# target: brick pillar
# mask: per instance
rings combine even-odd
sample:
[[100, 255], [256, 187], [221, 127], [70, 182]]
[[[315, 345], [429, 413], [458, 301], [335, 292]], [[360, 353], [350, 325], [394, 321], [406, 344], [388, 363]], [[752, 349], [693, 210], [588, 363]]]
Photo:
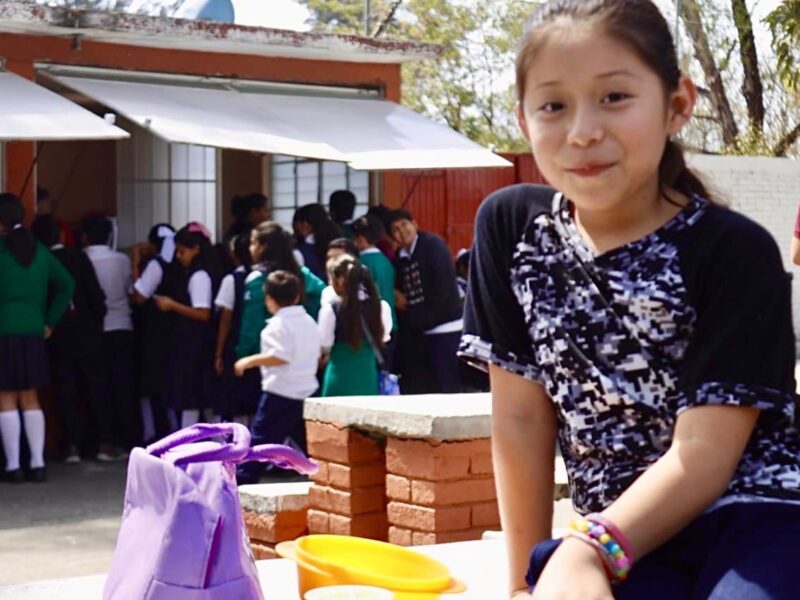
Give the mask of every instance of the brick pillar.
[[387, 470], [386, 489], [388, 500], [389, 541], [401, 545], [419, 545], [479, 539], [486, 529], [499, 529], [499, 516], [493, 474], [490, 439], [486, 438], [466, 441], [445, 442], [388, 438], [386, 450], [386, 464]]
[[314, 477], [309, 497], [308, 526], [310, 534], [326, 533], [364, 537], [386, 541], [388, 528], [386, 513], [385, 483], [386, 477], [385, 454], [381, 445], [374, 439], [351, 428], [341, 428], [333, 424], [315, 421], [306, 421], [308, 455], [319, 463], [319, 471]]
[[298, 483], [245, 485], [238, 487], [244, 522], [249, 537], [254, 558], [259, 560], [277, 557], [275, 546], [280, 542], [293, 540], [307, 533], [307, 519], [309, 484], [302, 482]]

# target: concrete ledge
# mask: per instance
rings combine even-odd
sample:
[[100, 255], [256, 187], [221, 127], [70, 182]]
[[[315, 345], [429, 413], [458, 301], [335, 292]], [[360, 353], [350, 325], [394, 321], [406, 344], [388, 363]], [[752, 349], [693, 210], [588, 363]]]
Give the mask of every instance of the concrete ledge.
[[334, 423], [342, 427], [351, 427], [392, 437], [449, 441], [469, 440], [491, 437], [491, 399], [489, 393], [477, 394], [442, 394], [395, 396], [369, 396], [310, 398], [305, 403], [304, 420]]
[[292, 511], [301, 511], [307, 509], [309, 505], [309, 493], [312, 482], [292, 482], [290, 483], [274, 483], [243, 485], [238, 488], [241, 506], [243, 510], [263, 515], [269, 515]]

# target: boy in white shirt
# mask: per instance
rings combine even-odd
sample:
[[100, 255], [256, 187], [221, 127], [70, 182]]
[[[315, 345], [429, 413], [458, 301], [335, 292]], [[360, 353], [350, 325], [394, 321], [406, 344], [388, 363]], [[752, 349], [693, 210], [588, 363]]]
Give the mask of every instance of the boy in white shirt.
[[[298, 277], [287, 271], [273, 271], [267, 278], [265, 284], [265, 301], [268, 311], [272, 314], [261, 334], [261, 353], [245, 357], [237, 361], [234, 367], [237, 376], [242, 376], [249, 368], [260, 367], [262, 377], [262, 394], [251, 428], [253, 445], [269, 443], [281, 444], [290, 439], [304, 451], [306, 446], [305, 429], [303, 418], [303, 401], [318, 389], [317, 373], [321, 351], [320, 337], [317, 325], [300, 304], [302, 285]], [[248, 463], [241, 466], [237, 473], [237, 480], [240, 484], [257, 483], [264, 468], [260, 463]]]

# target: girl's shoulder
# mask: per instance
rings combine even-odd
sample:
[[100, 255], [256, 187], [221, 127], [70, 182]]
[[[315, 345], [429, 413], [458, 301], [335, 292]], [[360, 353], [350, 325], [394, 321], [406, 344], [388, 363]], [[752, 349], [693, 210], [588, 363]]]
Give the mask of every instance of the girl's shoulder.
[[548, 186], [536, 184], [516, 184], [499, 190], [488, 196], [481, 205], [476, 216], [476, 245], [479, 249], [484, 245], [496, 250], [506, 250], [510, 253], [533, 221], [540, 215], [551, 212], [555, 190]]

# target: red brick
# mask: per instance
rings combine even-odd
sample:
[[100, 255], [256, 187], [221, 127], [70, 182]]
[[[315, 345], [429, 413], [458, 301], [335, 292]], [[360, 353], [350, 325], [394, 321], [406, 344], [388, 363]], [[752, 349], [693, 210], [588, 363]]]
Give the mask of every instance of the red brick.
[[330, 533], [330, 516], [328, 512], [313, 509], [309, 509], [307, 514], [308, 530], [309, 534], [326, 534]]
[[306, 533], [307, 523], [306, 510], [301, 511], [287, 511], [272, 515], [263, 515], [248, 511], [243, 511], [243, 517], [250, 539], [262, 542], [276, 543], [294, 539]]
[[312, 507], [343, 515], [354, 515], [382, 511], [385, 503], [385, 486], [378, 486], [367, 488], [358, 488], [347, 491], [314, 484], [309, 493], [309, 502]]
[[429, 506], [442, 506], [462, 504], [470, 504], [496, 499], [496, 493], [493, 478], [484, 478], [482, 479], [466, 479], [459, 481], [435, 481], [437, 482], [415, 480], [411, 480], [411, 498], [413, 503]]
[[473, 527], [495, 527], [500, 525], [500, 521], [499, 510], [497, 502], [493, 501], [474, 505], [472, 507], [471, 523]]
[[494, 471], [493, 469], [492, 454], [478, 454], [470, 458], [470, 473], [477, 475], [493, 475]]
[[387, 541], [388, 528], [387, 515], [383, 512], [374, 512], [376, 513], [362, 514], [350, 517], [333, 514], [330, 515], [330, 533], [340, 535], [356, 536], [379, 540]]
[[329, 482], [329, 463], [326, 461], [318, 459], [314, 459], [318, 466], [318, 471], [309, 477], [313, 481], [322, 485], [327, 485]]
[[391, 438], [387, 441], [386, 456], [387, 472], [419, 479], [440, 480], [461, 479], [469, 475], [471, 457], [485, 455], [490, 452], [490, 443], [488, 439], [473, 440], [461, 442], [437, 442]]
[[388, 503], [387, 510], [389, 524], [429, 532], [433, 532], [466, 529], [470, 526], [471, 506], [460, 506], [440, 508], [431, 508], [393, 501]]
[[374, 463], [384, 461], [383, 449], [370, 437], [351, 428], [341, 429], [331, 424], [316, 422], [306, 422], [308, 454], [313, 458], [350, 465]]
[[251, 542], [251, 549], [255, 560], [263, 560], [268, 559], [279, 558], [273, 546], [267, 544], [255, 543]]
[[388, 542], [394, 544], [402, 546], [412, 546], [412, 538], [413, 530], [394, 526], [390, 526], [388, 532]]
[[411, 501], [411, 483], [407, 478], [396, 475], [388, 474], [386, 477], [386, 494], [389, 499], [407, 502]]
[[424, 532], [412, 531], [412, 545], [426, 545], [465, 541], [480, 540], [484, 530], [480, 528], [473, 528], [471, 529], [441, 532]]
[[328, 464], [328, 483], [332, 486], [342, 488], [347, 488], [370, 487], [384, 484], [386, 473], [385, 461], [383, 460], [366, 464], [348, 465], [333, 463]]

